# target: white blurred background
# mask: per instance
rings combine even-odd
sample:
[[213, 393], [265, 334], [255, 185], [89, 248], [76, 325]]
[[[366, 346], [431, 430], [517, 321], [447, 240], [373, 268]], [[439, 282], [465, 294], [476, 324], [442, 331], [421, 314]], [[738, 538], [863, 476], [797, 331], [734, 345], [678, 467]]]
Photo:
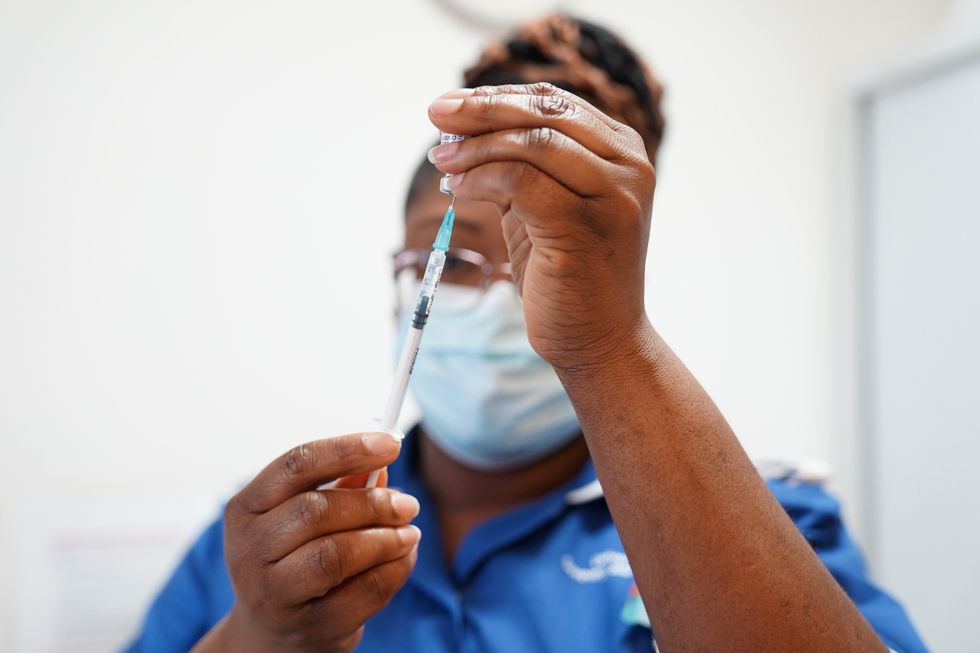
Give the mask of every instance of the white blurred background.
[[[20, 653], [111, 650], [131, 634], [146, 603], [193, 534], [218, 513], [222, 499], [278, 453], [303, 440], [364, 428], [378, 412], [387, 390], [391, 332], [390, 254], [399, 245], [402, 194], [411, 169], [436, 135], [426, 119], [427, 102], [455, 85], [494, 29], [461, 20], [444, 1], [317, 2], [0, 0], [0, 628], [0, 650]], [[863, 481], [859, 363], [855, 182], [856, 104], [877, 69], [968, 28], [975, 4], [948, 0], [697, 0], [578, 0], [561, 5], [615, 29], [644, 54], [665, 83], [668, 135], [659, 165], [647, 302], [654, 322], [715, 398], [752, 456], [808, 457], [829, 461], [836, 471], [833, 484], [862, 543], [872, 538]], [[487, 16], [498, 25], [554, 4], [498, 1]], [[947, 636], [923, 629], [930, 643]]]

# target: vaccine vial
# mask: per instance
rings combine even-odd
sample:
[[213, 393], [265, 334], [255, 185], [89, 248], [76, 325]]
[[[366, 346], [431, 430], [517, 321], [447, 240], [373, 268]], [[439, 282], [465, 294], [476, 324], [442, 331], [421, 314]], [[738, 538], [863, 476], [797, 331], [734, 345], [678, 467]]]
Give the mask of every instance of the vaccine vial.
[[[440, 132], [440, 144], [459, 142], [465, 140], [469, 136]], [[450, 174], [446, 174], [442, 179], [441, 177], [439, 188], [442, 193], [449, 195], [454, 195], [448, 185], [448, 180], [454, 175]]]

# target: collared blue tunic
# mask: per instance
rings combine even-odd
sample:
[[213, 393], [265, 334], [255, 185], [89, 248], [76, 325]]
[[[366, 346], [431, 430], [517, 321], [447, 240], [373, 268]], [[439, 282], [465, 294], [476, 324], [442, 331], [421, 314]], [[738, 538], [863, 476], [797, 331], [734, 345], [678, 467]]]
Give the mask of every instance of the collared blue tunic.
[[[638, 599], [626, 559], [591, 462], [574, 479], [549, 495], [482, 523], [465, 537], [451, 565], [445, 562], [432, 505], [417, 471], [417, 436], [408, 434], [400, 459], [389, 468], [391, 485], [417, 497], [423, 507], [415, 522], [423, 532], [416, 569], [391, 603], [368, 621], [359, 651], [365, 653], [408, 651], [431, 653], [611, 652], [630, 653], [653, 650], [655, 640]], [[767, 481], [772, 492], [821, 559], [890, 649], [900, 653], [914, 653], [926, 650], [900, 605], [871, 582], [860, 552], [842, 524], [839, 504], [818, 485], [778, 479]], [[196, 541], [153, 602], [136, 639], [125, 650], [135, 653], [185, 652], [230, 610], [234, 598], [223, 555], [223, 523], [219, 518]]]

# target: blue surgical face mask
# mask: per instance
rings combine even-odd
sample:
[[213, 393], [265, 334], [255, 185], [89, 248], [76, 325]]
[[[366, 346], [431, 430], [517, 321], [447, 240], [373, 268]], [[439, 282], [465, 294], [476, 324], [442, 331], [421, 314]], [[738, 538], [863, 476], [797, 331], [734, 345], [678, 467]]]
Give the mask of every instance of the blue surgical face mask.
[[[459, 462], [480, 470], [501, 470], [515, 468], [543, 458], [561, 448], [579, 434], [579, 427], [573, 407], [552, 367], [535, 353], [528, 342], [520, 299], [513, 284], [504, 280], [492, 284], [483, 297], [478, 299], [479, 289], [447, 284], [440, 285], [410, 381], [410, 389], [422, 411], [422, 424], [426, 432], [444, 452]], [[440, 311], [440, 302], [449, 305], [476, 305], [468, 311]], [[403, 339], [409, 313], [404, 310], [399, 317], [399, 338]]]

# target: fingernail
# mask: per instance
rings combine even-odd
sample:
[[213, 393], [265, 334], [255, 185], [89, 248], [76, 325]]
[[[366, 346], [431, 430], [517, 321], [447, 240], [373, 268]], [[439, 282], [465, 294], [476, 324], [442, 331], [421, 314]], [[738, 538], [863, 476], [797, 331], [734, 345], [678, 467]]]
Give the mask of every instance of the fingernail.
[[475, 91], [471, 88], [461, 88], [459, 89], [455, 89], [445, 93], [440, 96], [436, 99], [453, 98], [463, 98], [468, 97], [473, 95]]
[[418, 515], [420, 511], [420, 503], [416, 498], [410, 495], [398, 492], [394, 492], [391, 499], [393, 511], [402, 518], [411, 519]]
[[408, 525], [397, 529], [397, 534], [403, 545], [408, 546], [416, 545], [421, 540], [421, 530], [414, 525]]
[[446, 184], [449, 189], [454, 190], [458, 189], [462, 182], [463, 178], [466, 173], [457, 173], [452, 175], [446, 180]]
[[459, 144], [454, 142], [438, 145], [430, 149], [427, 156], [429, 161], [434, 164], [446, 161], [454, 157], [459, 147]]
[[393, 435], [383, 432], [378, 432], [365, 435], [362, 440], [365, 448], [370, 454], [377, 455], [387, 455], [395, 452], [401, 447], [401, 441]]
[[430, 111], [436, 115], [445, 116], [454, 113], [460, 109], [464, 101], [462, 98], [441, 98], [432, 102], [430, 106]]

